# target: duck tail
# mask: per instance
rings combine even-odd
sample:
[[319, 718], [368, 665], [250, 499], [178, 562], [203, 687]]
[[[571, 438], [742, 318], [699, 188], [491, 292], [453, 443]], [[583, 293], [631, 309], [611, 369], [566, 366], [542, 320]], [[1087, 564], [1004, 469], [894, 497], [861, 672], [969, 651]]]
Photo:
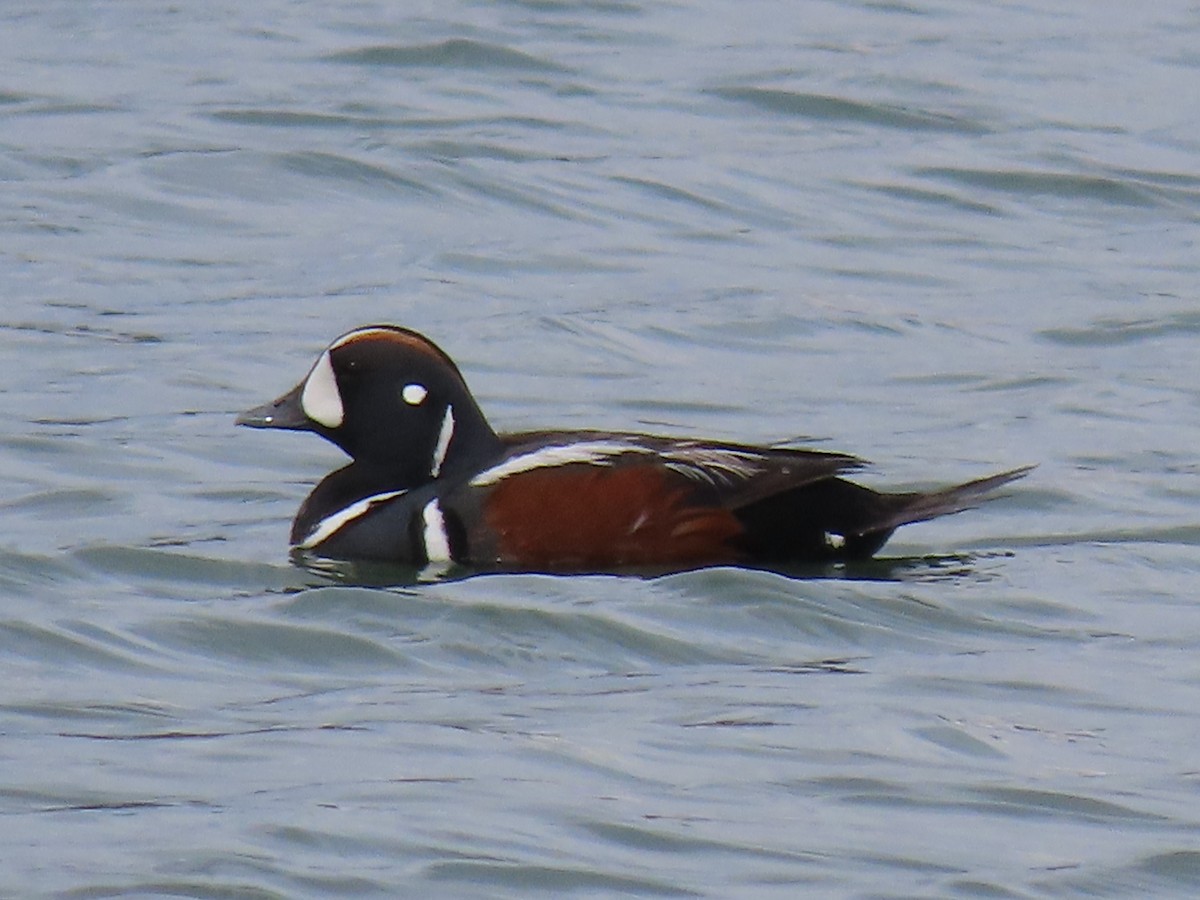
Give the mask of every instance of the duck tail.
[[886, 497], [891, 508], [887, 515], [870, 523], [869, 531], [891, 530], [902, 525], [920, 522], [970, 509], [987, 500], [994, 491], [1025, 476], [1036, 466], [1028, 465], [950, 487], [927, 492], [916, 492], [880, 495]]

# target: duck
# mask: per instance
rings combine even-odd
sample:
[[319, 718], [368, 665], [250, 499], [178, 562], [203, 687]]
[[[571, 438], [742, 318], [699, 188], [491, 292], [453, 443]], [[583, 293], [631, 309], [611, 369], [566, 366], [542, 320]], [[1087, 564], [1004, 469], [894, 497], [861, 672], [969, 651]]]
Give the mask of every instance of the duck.
[[289, 535], [293, 553], [304, 559], [465, 567], [476, 570], [563, 573], [682, 570], [721, 565], [754, 567], [839, 563], [873, 557], [898, 527], [970, 509], [1029, 472], [1030, 465], [931, 491], [881, 492], [844, 477], [864, 468], [865, 460], [845, 453], [616, 431], [552, 430], [500, 433], [489, 424], [454, 360], [428, 337], [408, 328], [387, 324], [358, 327], [338, 337], [321, 352], [303, 379], [285, 395], [238, 415], [237, 424], [253, 428], [313, 432], [345, 451], [351, 462], [322, 479], [299, 507]]

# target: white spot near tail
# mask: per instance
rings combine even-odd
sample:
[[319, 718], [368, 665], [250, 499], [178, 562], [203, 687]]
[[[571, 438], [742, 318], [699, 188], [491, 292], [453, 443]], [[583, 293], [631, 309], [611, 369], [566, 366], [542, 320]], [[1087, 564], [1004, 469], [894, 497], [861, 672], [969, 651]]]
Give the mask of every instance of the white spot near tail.
[[452, 406], [448, 405], [442, 422], [434, 452], [431, 468], [431, 477], [436, 478], [439, 474], [446, 457], [450, 443], [453, 437], [455, 422]]
[[448, 535], [446, 531], [444, 517], [436, 498], [428, 503], [422, 510], [423, 531], [422, 536], [425, 547], [426, 556], [429, 562], [452, 562]]
[[297, 547], [305, 550], [315, 548], [349, 523], [367, 513], [373, 506], [406, 493], [403, 489], [373, 495], [363, 498], [320, 520]]
[[418, 406], [424, 401], [428, 394], [428, 390], [422, 385], [417, 383], [411, 383], [404, 386], [402, 390], [402, 398], [408, 404], [414, 406]]
[[329, 351], [325, 350], [321, 355], [306, 379], [301, 396], [301, 408], [307, 417], [317, 423], [331, 429], [339, 427], [343, 422], [344, 410]]
[[833, 550], [840, 550], [844, 548], [846, 543], [845, 537], [840, 534], [832, 532], [825, 532], [824, 539], [827, 547]]

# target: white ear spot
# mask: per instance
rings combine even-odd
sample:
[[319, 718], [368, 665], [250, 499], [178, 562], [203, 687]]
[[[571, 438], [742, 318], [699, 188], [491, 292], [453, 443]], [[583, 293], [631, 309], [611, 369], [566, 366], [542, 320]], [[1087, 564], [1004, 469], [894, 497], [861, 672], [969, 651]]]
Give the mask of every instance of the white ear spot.
[[317, 361], [305, 382], [301, 397], [301, 406], [306, 416], [319, 424], [331, 429], [339, 427], [343, 422], [344, 410], [329, 352], [325, 351]]
[[404, 386], [402, 390], [402, 397], [404, 401], [410, 405], [415, 406], [419, 405], [424, 401], [428, 394], [427, 390], [423, 385], [416, 383], [411, 383]]

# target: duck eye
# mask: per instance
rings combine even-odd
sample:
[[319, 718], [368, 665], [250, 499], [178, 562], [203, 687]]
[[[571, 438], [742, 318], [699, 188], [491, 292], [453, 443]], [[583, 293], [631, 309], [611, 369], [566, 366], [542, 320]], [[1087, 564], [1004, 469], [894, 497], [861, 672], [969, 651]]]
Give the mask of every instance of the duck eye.
[[427, 396], [428, 392], [423, 385], [415, 383], [411, 383], [404, 386], [401, 393], [404, 401], [410, 405], [417, 406], [421, 404]]

